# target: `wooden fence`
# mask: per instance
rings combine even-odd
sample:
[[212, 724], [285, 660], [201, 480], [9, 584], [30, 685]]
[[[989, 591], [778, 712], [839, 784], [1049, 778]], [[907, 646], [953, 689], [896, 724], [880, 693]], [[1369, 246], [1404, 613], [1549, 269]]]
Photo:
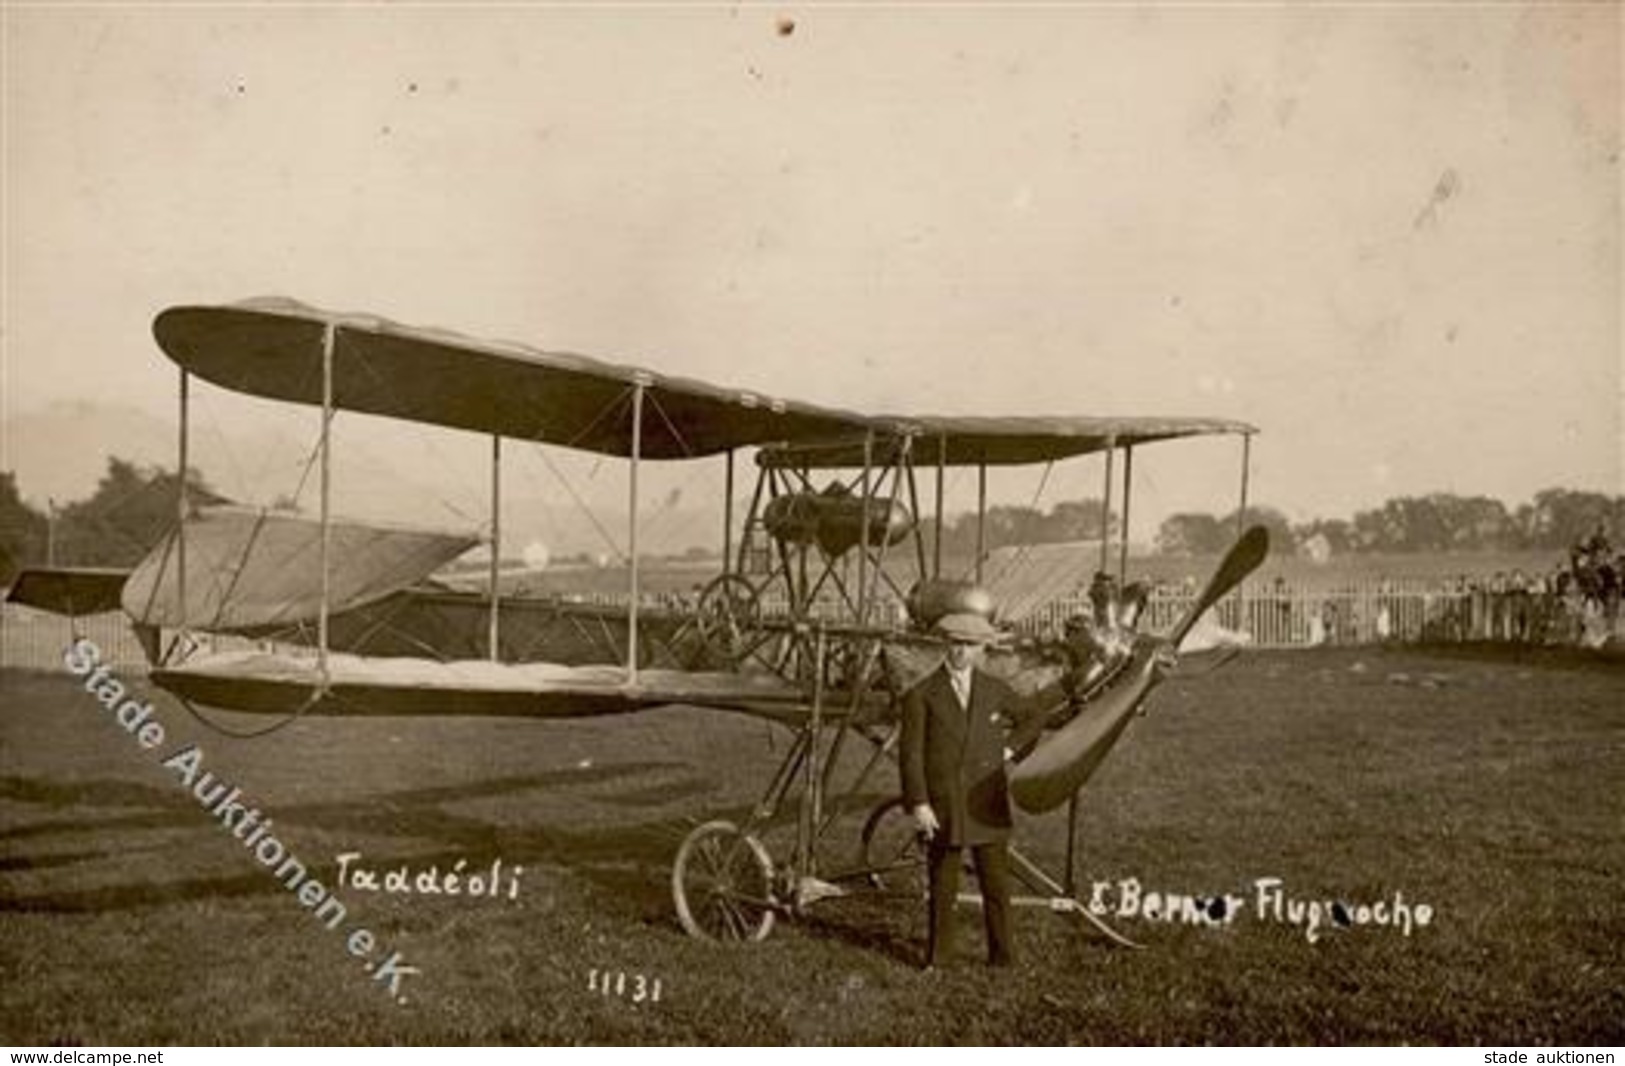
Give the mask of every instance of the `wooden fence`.
[[[0, 603], [0, 667], [42, 670], [63, 669], [65, 652], [77, 639], [85, 638], [94, 642], [101, 653], [101, 660], [118, 672], [143, 673], [147, 668], [147, 659], [126, 615], [117, 611], [79, 617], [74, 619], [7, 603]], [[202, 634], [191, 637], [194, 643], [210, 650], [248, 649], [260, 646], [257, 642], [237, 637]], [[174, 637], [171, 630], [163, 632], [165, 642]]]
[[[1586, 626], [1597, 622], [1578, 600], [1563, 600], [1551, 594], [1522, 591], [1502, 592], [1455, 588], [1421, 580], [1365, 582], [1332, 587], [1245, 586], [1214, 608], [1215, 619], [1226, 628], [1246, 633], [1255, 647], [1283, 648], [1390, 643], [1501, 641], [1540, 643], [1577, 643]], [[1196, 593], [1190, 588], [1163, 588], [1150, 595], [1145, 626], [1153, 631], [1164, 631], [1186, 612]], [[1018, 627], [1031, 632], [1051, 631], [1071, 615], [1088, 607], [1076, 597], [1055, 602]]]

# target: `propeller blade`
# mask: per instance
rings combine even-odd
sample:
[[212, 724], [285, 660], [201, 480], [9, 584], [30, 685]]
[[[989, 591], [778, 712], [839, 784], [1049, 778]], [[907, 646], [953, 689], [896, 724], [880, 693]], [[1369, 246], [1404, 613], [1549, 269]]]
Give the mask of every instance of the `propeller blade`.
[[1261, 564], [1267, 554], [1269, 538], [1265, 527], [1253, 526], [1232, 547], [1188, 611], [1166, 638], [1143, 637], [1135, 644], [1132, 661], [1106, 691], [1014, 767], [1010, 777], [1011, 793], [1018, 806], [1031, 813], [1042, 813], [1062, 805], [1083, 786], [1122, 735], [1135, 711], [1164, 675], [1171, 662], [1171, 654], [1203, 613], [1224, 597]]
[[1145, 638], [1135, 647], [1133, 660], [1109, 690], [1083, 708], [1074, 718], [1015, 765], [1010, 776], [1011, 795], [1019, 807], [1030, 813], [1042, 813], [1064, 804], [1089, 778], [1125, 730], [1136, 709], [1159, 679], [1158, 652], [1165, 646], [1161, 640]]
[[1255, 525], [1246, 530], [1226, 554], [1204, 588], [1183, 617], [1166, 638], [1170, 645], [1177, 649], [1190, 630], [1205, 612], [1223, 598], [1264, 561], [1269, 549], [1269, 536], [1266, 527]]

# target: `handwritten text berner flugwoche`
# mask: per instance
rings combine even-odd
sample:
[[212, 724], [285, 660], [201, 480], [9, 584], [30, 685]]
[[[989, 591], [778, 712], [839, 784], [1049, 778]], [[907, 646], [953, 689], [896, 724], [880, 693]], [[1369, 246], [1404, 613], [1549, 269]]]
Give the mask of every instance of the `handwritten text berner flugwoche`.
[[1258, 877], [1241, 894], [1225, 892], [1209, 894], [1146, 890], [1137, 877], [1092, 882], [1087, 909], [1097, 916], [1219, 928], [1231, 927], [1248, 915], [1257, 922], [1301, 927], [1308, 942], [1315, 943], [1332, 930], [1391, 929], [1406, 937], [1433, 922], [1434, 908], [1428, 904], [1408, 902], [1398, 889], [1380, 899], [1305, 898], [1288, 893], [1281, 877]]

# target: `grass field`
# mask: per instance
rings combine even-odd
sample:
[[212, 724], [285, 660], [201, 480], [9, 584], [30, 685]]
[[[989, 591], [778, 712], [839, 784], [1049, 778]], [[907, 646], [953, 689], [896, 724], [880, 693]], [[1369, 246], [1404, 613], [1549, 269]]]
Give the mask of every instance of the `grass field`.
[[[1241, 913], [1218, 929], [1119, 918], [1145, 950], [1112, 948], [1069, 915], [1018, 910], [1019, 966], [1011, 972], [985, 970], [974, 909], [962, 908], [961, 964], [931, 975], [914, 968], [924, 924], [920, 906], [900, 897], [829, 900], [759, 943], [730, 949], [686, 939], [673, 917], [668, 870], [681, 837], [698, 821], [741, 814], [784, 752], [787, 738], [755, 720], [686, 708], [581, 722], [305, 720], [262, 740], [230, 740], [206, 731], [168, 698], [154, 698], [172, 749], [195, 738], [213, 767], [273, 817], [277, 835], [332, 884], [338, 854], [363, 852], [367, 866], [524, 866], [515, 900], [344, 892], [349, 918], [420, 969], [399, 1003], [164, 770], [64, 676], [0, 672], [0, 1043], [380, 1042], [1356, 1042], [1617, 1043], [1625, 1038], [1625, 840], [1625, 667], [1571, 656], [1452, 656], [1366, 649], [1250, 655], [1219, 674], [1168, 684], [1087, 789], [1080, 864], [1085, 881], [1137, 878], [1147, 890], [1243, 896]], [[1407, 936], [1392, 927], [1333, 928], [1312, 944], [1301, 927], [1257, 915], [1253, 882], [1278, 876], [1291, 899], [1427, 903], [1434, 918]], [[661, 980], [659, 1003], [589, 991], [593, 969]], [[1019, 837], [1033, 854], [1059, 865], [1065, 814], [1022, 824]], [[831, 837], [830, 858], [849, 857], [856, 820]]]

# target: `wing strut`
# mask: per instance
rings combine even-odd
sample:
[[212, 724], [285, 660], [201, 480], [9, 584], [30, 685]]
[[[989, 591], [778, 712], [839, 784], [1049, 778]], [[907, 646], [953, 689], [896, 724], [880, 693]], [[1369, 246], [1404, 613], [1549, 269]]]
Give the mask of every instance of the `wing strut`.
[[978, 465], [978, 493], [976, 539], [976, 556], [974, 570], [976, 584], [980, 585], [983, 580], [984, 558], [986, 550], [985, 535], [986, 501], [987, 486], [986, 479], [986, 463], [981, 461]]
[[1120, 530], [1119, 575], [1119, 583], [1120, 589], [1127, 584], [1127, 569], [1129, 550], [1130, 522], [1133, 480], [1133, 444], [1124, 446], [1123, 498], [1124, 515]]
[[1237, 518], [1237, 533], [1238, 539], [1245, 532], [1246, 524], [1246, 512], [1248, 504], [1249, 475], [1250, 471], [1250, 453], [1251, 433], [1243, 433], [1242, 461], [1239, 500]]
[[629, 684], [636, 685], [638, 680], [638, 652], [639, 578], [638, 518], [639, 500], [638, 483], [642, 443], [642, 416], [644, 395], [650, 379], [640, 374], [633, 384], [629, 493], [629, 583], [627, 677]]
[[184, 632], [187, 624], [186, 553], [187, 483], [187, 471], [189, 454], [189, 372], [183, 367], [180, 372], [179, 389], [179, 416], [177, 510], [177, 542], [178, 564], [177, 583], [181, 617], [179, 629]]
[[[1104, 575], [1109, 568], [1110, 545], [1110, 513], [1113, 495], [1114, 459], [1117, 441], [1115, 436], [1110, 436], [1104, 452], [1104, 470], [1102, 508], [1100, 523], [1100, 553], [1099, 572]], [[1064, 888], [1064, 895], [1075, 896], [1079, 826], [1080, 799], [1075, 790], [1068, 803]], [[1126, 569], [1127, 533], [1126, 522], [1122, 532], [1123, 546], [1122, 555], [1123, 565]], [[1125, 500], [1127, 495], [1127, 471], [1125, 471]]]
[[1113, 498], [1113, 481], [1116, 440], [1114, 436], [1108, 442], [1104, 456], [1105, 461], [1102, 509], [1100, 532], [1101, 541], [1099, 571], [1105, 574], [1109, 567], [1110, 539], [1110, 511]]
[[321, 693], [327, 691], [329, 679], [328, 649], [329, 641], [330, 557], [331, 424], [333, 413], [333, 359], [336, 341], [336, 325], [330, 320], [323, 329], [323, 382], [321, 436], [319, 561], [320, 569], [320, 598], [318, 618], [318, 660]]
[[[1249, 491], [1251, 433], [1242, 433], [1243, 439], [1238, 506], [1236, 519], [1238, 539], [1245, 533]], [[1245, 594], [1242, 584], [1238, 581], [1236, 589], [1236, 629], [1241, 629], [1246, 623]]]
[[[863, 626], [868, 624], [869, 546], [868, 541], [870, 528], [871, 496], [878, 483], [871, 485], [871, 468], [873, 464], [874, 430], [870, 429], [865, 434], [863, 451], [861, 531], [859, 541], [861, 550], [858, 561], [858, 591], [856, 608], [858, 625]], [[883, 537], [882, 546], [886, 543]]]
[[944, 505], [944, 475], [946, 464], [946, 434], [939, 434], [938, 440], [937, 461], [935, 472], [935, 534], [933, 542], [933, 559], [931, 577], [940, 580], [942, 565], [943, 509]]
[[490, 584], [490, 601], [488, 647], [489, 660], [497, 663], [500, 659], [500, 608], [499, 571], [501, 548], [501, 434], [492, 434], [491, 500], [491, 556], [489, 572]]
[[723, 536], [722, 541], [722, 563], [724, 574], [728, 571], [732, 550], [732, 535], [734, 496], [735, 489], [734, 485], [735, 473], [734, 465], [735, 449], [729, 447], [726, 451]]

